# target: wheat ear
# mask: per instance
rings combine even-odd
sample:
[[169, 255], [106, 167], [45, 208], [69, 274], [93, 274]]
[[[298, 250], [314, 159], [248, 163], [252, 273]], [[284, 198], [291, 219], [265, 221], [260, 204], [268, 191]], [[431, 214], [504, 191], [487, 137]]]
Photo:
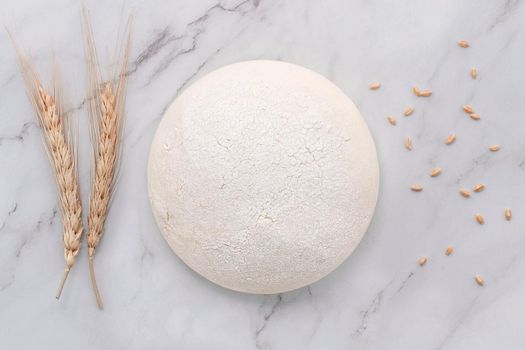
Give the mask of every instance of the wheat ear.
[[126, 72], [129, 54], [130, 41], [129, 20], [127, 28], [127, 37], [120, 58], [120, 70], [114, 79], [110, 81], [103, 81], [99, 69], [97, 55], [88, 14], [84, 8], [83, 15], [83, 26], [88, 77], [88, 83], [89, 113], [91, 125], [91, 135], [93, 147], [92, 186], [89, 206], [88, 223], [88, 251], [89, 267], [92, 285], [98, 307], [102, 309], [102, 299], [97, 285], [94, 267], [94, 259], [95, 251], [100, 242], [104, 232], [104, 227], [111, 201], [119, 164], [122, 128], [122, 120], [124, 113], [127, 78]]
[[[76, 148], [71, 140], [71, 134], [69, 129], [70, 123], [66, 123], [61, 102], [60, 83], [57, 87], [58, 74], [55, 68], [54, 73], [53, 94], [47, 93], [37, 75], [27, 59], [21, 52], [15, 44], [21, 70], [25, 83], [28, 96], [38, 118], [47, 152], [56, 180], [63, 226], [63, 236], [64, 254], [66, 265], [56, 296], [59, 299], [69, 273], [75, 262], [75, 257], [79, 252], [83, 230], [82, 219], [82, 211], [78, 181], [77, 160]], [[66, 115], [69, 122], [70, 115]]]

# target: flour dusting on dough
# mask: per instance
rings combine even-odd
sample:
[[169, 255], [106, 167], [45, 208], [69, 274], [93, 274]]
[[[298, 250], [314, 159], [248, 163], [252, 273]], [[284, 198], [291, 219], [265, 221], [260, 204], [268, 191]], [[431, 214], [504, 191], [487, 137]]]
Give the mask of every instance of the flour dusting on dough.
[[230, 289], [252, 293], [276, 293], [295, 289], [316, 281], [329, 273], [342, 263], [356, 247], [366, 230], [373, 214], [378, 194], [379, 172], [375, 146], [368, 129], [358, 110], [348, 97], [326, 78], [299, 66], [275, 61], [248, 61], [227, 66], [208, 74], [188, 88], [170, 107], [160, 124], [153, 141], [148, 168], [149, 194], [153, 211], [162, 233], [175, 253], [194, 270], [213, 282]]

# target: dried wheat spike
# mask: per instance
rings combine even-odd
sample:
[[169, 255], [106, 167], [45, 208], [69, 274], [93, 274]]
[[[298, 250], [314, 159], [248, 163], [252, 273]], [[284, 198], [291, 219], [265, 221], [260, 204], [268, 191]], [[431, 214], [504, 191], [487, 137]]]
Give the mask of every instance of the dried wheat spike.
[[83, 10], [83, 25], [87, 68], [88, 72], [88, 92], [89, 106], [88, 110], [91, 124], [91, 130], [93, 149], [93, 175], [88, 217], [88, 256], [91, 280], [98, 307], [102, 309], [102, 299], [96, 281], [94, 269], [94, 259], [95, 251], [100, 242], [104, 232], [104, 227], [111, 201], [119, 164], [122, 129], [122, 120], [124, 115], [127, 80], [126, 73], [129, 55], [130, 41], [130, 20], [125, 30], [126, 36], [119, 58], [119, 70], [111, 80], [103, 80], [99, 70], [98, 59], [92, 33], [92, 29], [87, 11]]
[[29, 99], [37, 115], [50, 163], [52, 167], [57, 186], [63, 229], [62, 236], [66, 266], [56, 296], [59, 299], [70, 271], [75, 262], [75, 258], [80, 249], [83, 230], [82, 217], [82, 210], [78, 180], [77, 161], [77, 155], [74, 143], [71, 139], [70, 123], [65, 123], [70, 120], [70, 115], [64, 113], [61, 101], [61, 87], [56, 64], [54, 70], [52, 95], [47, 92], [34, 69], [26, 57], [17, 46], [11, 37], [17, 53], [20, 69], [24, 79]]

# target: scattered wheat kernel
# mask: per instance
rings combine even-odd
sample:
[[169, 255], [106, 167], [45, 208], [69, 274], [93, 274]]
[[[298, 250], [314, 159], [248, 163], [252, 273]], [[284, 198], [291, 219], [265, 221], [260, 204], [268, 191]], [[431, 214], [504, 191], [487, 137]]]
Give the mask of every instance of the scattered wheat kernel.
[[459, 46], [463, 48], [468, 48], [470, 46], [468, 42], [469, 41], [463, 40], [459, 40], [458, 43]]
[[427, 261], [427, 257], [423, 256], [419, 258], [418, 262], [420, 266], [421, 266], [425, 265]]
[[470, 76], [471, 74], [472, 79], [476, 79], [478, 75], [478, 72], [476, 67], [472, 67], [470, 71]]
[[428, 97], [432, 95], [432, 91], [430, 90], [424, 90], [420, 92], [419, 96], [424, 97]]
[[381, 86], [382, 85], [378, 82], [374, 82], [370, 84], [369, 87], [372, 90], [376, 90], [380, 88]]
[[411, 186], [411, 190], [415, 192], [420, 192], [424, 189], [423, 188], [420, 184], [415, 184]]
[[492, 152], [496, 152], [500, 150], [501, 149], [500, 145], [494, 144], [495, 145], [491, 145], [489, 148], [490, 151]]
[[412, 90], [416, 96], [420, 96], [421, 92], [419, 88], [416, 86], [415, 85], [412, 89]]
[[470, 105], [464, 105], [463, 108], [464, 111], [469, 114], [474, 113], [474, 110], [472, 106]]
[[478, 183], [480, 184], [475, 185], [473, 190], [475, 191], [473, 192], [478, 192], [478, 193], [484, 190], [485, 189], [485, 185], [482, 183]]
[[414, 111], [414, 108], [412, 106], [408, 106], [404, 111], [404, 115], [406, 116], [410, 116]]
[[475, 277], [475, 281], [479, 286], [483, 286], [484, 284], [484, 280], [481, 276], [477, 275]]
[[475, 113], [471, 113], [470, 112], [469, 117], [472, 119], [477, 121], [481, 119], [479, 115], [480, 114]]
[[406, 137], [405, 140], [404, 145], [407, 150], [412, 150], [413, 148], [413, 146], [412, 141], [410, 137]]
[[394, 126], [395, 126], [397, 122], [395, 117], [391, 116], [390, 115], [387, 119], [390, 124]]
[[512, 213], [510, 208], [506, 208], [505, 211], [505, 219], [508, 221], [510, 221], [512, 217]]
[[465, 189], [460, 189], [459, 193], [464, 197], [467, 198], [471, 197], [470, 196], [470, 192]]
[[439, 175], [440, 175], [440, 174], [442, 170], [440, 167], [436, 167], [431, 170], [430, 175], [431, 177], [435, 177]]
[[450, 256], [452, 254], [453, 250], [454, 249], [450, 246], [447, 246], [445, 251], [445, 255], [448, 256]]
[[456, 135], [454, 134], [450, 134], [445, 141], [445, 144], [448, 145], [453, 144], [456, 139]]
[[477, 222], [481, 225], [485, 224], [484, 223], [484, 219], [482, 215], [478, 213], [475, 217]]

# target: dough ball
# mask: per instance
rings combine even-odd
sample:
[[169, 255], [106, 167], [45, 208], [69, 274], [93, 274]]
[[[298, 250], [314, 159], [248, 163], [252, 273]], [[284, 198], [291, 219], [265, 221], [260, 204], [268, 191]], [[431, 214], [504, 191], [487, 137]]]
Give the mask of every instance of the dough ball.
[[174, 252], [191, 268], [212, 282], [236, 291], [267, 294], [289, 291], [315, 282], [335, 269], [352, 253], [365, 233], [374, 212], [378, 193], [379, 171], [375, 145], [366, 124], [352, 101], [330, 81], [313, 71], [288, 63], [261, 60], [237, 63], [223, 67], [205, 76], [186, 89], [173, 103], [164, 115], [153, 140], [148, 167], [148, 181], [151, 206], [160, 230]]

